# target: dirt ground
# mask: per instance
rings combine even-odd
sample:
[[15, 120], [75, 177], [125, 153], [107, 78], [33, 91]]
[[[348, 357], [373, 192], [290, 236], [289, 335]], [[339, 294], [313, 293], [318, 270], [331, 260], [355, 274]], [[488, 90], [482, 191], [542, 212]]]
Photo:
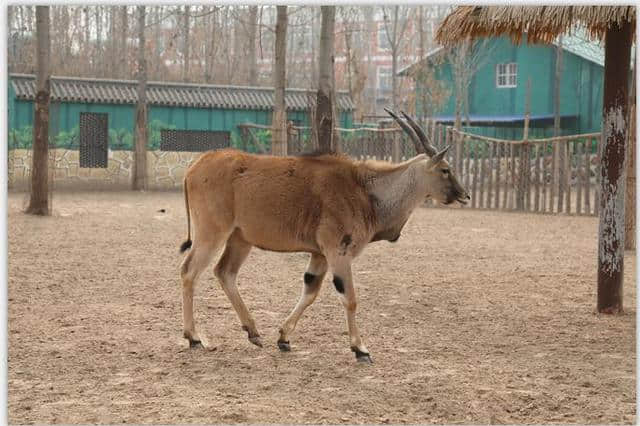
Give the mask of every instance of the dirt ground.
[[241, 422], [318, 423], [635, 423], [635, 317], [636, 313], [635, 252], [628, 252], [625, 261], [624, 315], [603, 317], [595, 313], [596, 289], [597, 218], [549, 216], [452, 209], [419, 208], [413, 215], [397, 243], [372, 243], [354, 265], [360, 329], [375, 362], [371, 365], [358, 364], [350, 351], [342, 306], [328, 277], [316, 303], [306, 311], [291, 339], [292, 353], [279, 353], [276, 344], [279, 327], [298, 299], [308, 255], [272, 253], [254, 249], [239, 275], [240, 292], [255, 317], [266, 347], [252, 346], [209, 267], [196, 289], [195, 307], [197, 326], [209, 348], [190, 350], [182, 338], [181, 295], [178, 267], [182, 259], [177, 250], [187, 231], [182, 193], [81, 192], [54, 194], [54, 216], [43, 219], [21, 214], [26, 194], [9, 194], [9, 422], [16, 423], [236, 423]]

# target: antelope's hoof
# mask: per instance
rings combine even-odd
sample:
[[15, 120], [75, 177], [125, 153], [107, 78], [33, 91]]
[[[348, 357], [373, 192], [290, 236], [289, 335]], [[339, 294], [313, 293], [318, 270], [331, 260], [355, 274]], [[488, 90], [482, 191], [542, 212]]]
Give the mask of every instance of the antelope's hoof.
[[189, 347], [192, 349], [203, 349], [204, 347], [204, 346], [201, 341], [197, 340], [193, 340], [189, 339]]
[[290, 352], [291, 350], [290, 343], [287, 341], [280, 341], [280, 339], [277, 343], [278, 347], [281, 352]]
[[373, 363], [372, 359], [369, 354], [365, 354], [360, 356], [356, 355], [356, 359], [358, 363], [362, 363], [371, 364]]
[[355, 354], [357, 362], [362, 363], [369, 363], [369, 364], [373, 363], [372, 359], [369, 353], [361, 351], [356, 347], [352, 347], [351, 349]]
[[262, 348], [263, 346], [260, 336], [254, 336], [248, 338], [250, 342], [257, 346]]

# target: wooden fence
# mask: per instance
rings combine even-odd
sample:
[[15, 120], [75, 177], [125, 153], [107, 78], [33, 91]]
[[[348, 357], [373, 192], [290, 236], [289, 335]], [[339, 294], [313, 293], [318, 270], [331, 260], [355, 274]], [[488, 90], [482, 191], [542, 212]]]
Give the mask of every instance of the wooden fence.
[[459, 179], [471, 195], [470, 207], [512, 210], [542, 213], [562, 213], [584, 215], [597, 215], [599, 206], [599, 148], [601, 133], [595, 133], [539, 139], [505, 140], [479, 136], [434, 123], [427, 123], [426, 127], [437, 149], [450, 145], [447, 156]]
[[[423, 125], [432, 142], [438, 150], [450, 145], [447, 157], [461, 183], [471, 195], [471, 203], [464, 208], [497, 209], [545, 213], [560, 213], [584, 215], [597, 215], [599, 206], [599, 148], [601, 133], [595, 133], [540, 139], [508, 140], [498, 139], [468, 133], [431, 121], [425, 121]], [[399, 162], [417, 155], [413, 143], [399, 128], [382, 128], [338, 129], [340, 136], [340, 150], [356, 159], [374, 159]], [[288, 153], [292, 155], [312, 151], [309, 128], [290, 126], [288, 140]], [[251, 128], [265, 130], [268, 126], [243, 125], [243, 135], [252, 138]], [[258, 142], [261, 152], [268, 153], [268, 146], [263, 142]]]

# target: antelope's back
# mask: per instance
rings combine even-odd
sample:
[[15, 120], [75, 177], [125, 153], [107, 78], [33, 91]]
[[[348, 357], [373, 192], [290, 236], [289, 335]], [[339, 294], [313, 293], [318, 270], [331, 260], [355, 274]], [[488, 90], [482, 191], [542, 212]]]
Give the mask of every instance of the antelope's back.
[[[208, 214], [224, 218], [240, 230], [247, 241], [259, 247], [276, 251], [319, 251], [315, 233], [322, 220], [353, 221], [354, 212], [359, 218], [366, 209], [367, 197], [357, 179], [353, 162], [345, 157], [330, 155], [294, 157], [281, 157], [254, 155], [234, 150], [222, 150], [203, 155], [188, 171], [189, 198], [199, 187], [206, 199], [202, 200], [208, 207]], [[354, 227], [353, 223], [343, 223], [344, 228]]]

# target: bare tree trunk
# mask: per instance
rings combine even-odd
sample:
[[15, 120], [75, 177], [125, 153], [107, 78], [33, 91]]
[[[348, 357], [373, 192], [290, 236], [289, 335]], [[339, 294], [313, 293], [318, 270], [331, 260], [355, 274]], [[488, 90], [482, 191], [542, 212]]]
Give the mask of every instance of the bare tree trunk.
[[249, 45], [248, 54], [248, 64], [249, 68], [248, 83], [252, 86], [257, 86], [257, 76], [258, 78], [257, 65], [256, 42], [257, 24], [258, 6], [250, 6], [249, 11], [249, 16], [248, 47]]
[[61, 53], [50, 58], [50, 69], [54, 75], [57, 71], [58, 73], [63, 61], [62, 55], [63, 49], [61, 33], [60, 13], [62, 6], [50, 6], [50, 42], [54, 51]]
[[83, 41], [84, 47], [84, 54], [90, 57], [93, 53], [91, 46], [90, 33], [91, 25], [90, 12], [89, 7], [84, 6], [83, 10], [84, 14], [84, 37]]
[[145, 6], [138, 6], [138, 85], [137, 89], [138, 101], [136, 111], [135, 145], [133, 171], [133, 179], [132, 186], [134, 190], [147, 190], [147, 164], [146, 160], [147, 152], [147, 110], [146, 91], [147, 77], [145, 53]]
[[[288, 47], [287, 52], [287, 58], [286, 62], [288, 63], [290, 67], [295, 68], [295, 63], [294, 59], [295, 59], [294, 53], [296, 53], [296, 46], [294, 40], [293, 31], [289, 31], [287, 34], [287, 41], [286, 43]], [[287, 85], [290, 85], [290, 79], [293, 73], [289, 72], [287, 76]]]
[[[556, 47], [556, 58], [554, 84], [553, 102], [554, 108], [554, 121], [553, 136], [559, 136], [561, 131], [560, 108], [560, 92], [562, 68], [562, 37], [559, 38], [559, 43]], [[564, 149], [558, 144], [553, 144], [552, 148], [554, 152], [552, 159], [557, 159], [557, 163], [552, 165], [554, 169], [553, 176], [558, 176], [558, 192], [557, 211], [562, 213], [564, 201], [563, 191], [564, 187]], [[554, 202], [554, 192], [555, 182], [552, 182], [551, 190], [552, 206]]]
[[109, 52], [108, 56], [110, 64], [116, 64], [118, 60], [117, 53], [117, 36], [116, 38], [117, 30], [116, 21], [117, 9], [113, 6], [109, 6], [109, 42], [108, 46]]
[[128, 48], [127, 44], [128, 24], [128, 11], [127, 6], [120, 6], [121, 17], [120, 40], [119, 58], [121, 60], [119, 68], [119, 72], [120, 78], [127, 78], [129, 73], [128, 70]]
[[184, 42], [183, 51], [183, 67], [182, 80], [188, 83], [190, 76], [190, 12], [190, 6], [184, 6], [183, 19]]
[[50, 47], [49, 24], [49, 6], [36, 6], [37, 50], [37, 65], [36, 86], [35, 113], [33, 133], [33, 154], [31, 172], [31, 188], [30, 201], [26, 213], [38, 215], [49, 215], [48, 183], [48, 139], [50, 88], [50, 74], [49, 65]]
[[161, 46], [160, 41], [162, 36], [161, 32], [162, 24], [159, 22], [162, 17], [163, 6], [155, 6], [154, 9], [155, 24], [154, 47], [154, 63], [152, 80], [161, 80], [162, 65], [163, 65], [162, 53], [160, 48]]
[[463, 95], [464, 111], [466, 126], [470, 126], [470, 115], [469, 108], [470, 110], [469, 88], [469, 84], [471, 84], [471, 78], [468, 83], [463, 89], [464, 97]]
[[213, 71], [215, 60], [216, 45], [217, 39], [217, 9], [214, 5], [214, 9], [208, 17], [207, 32], [209, 38], [205, 45], [205, 71], [204, 75], [205, 83], [212, 83]]
[[558, 44], [556, 47], [556, 62], [555, 66], [554, 89], [553, 97], [554, 113], [554, 123], [553, 136], [555, 137], [560, 135], [560, 92], [562, 72], [562, 53], [563, 49], [562, 44], [562, 35], [559, 38]]
[[398, 65], [399, 43], [397, 31], [398, 32], [399, 6], [395, 5], [394, 9], [393, 34], [390, 38], [392, 38], [391, 44], [392, 56], [392, 103], [394, 111], [398, 111], [398, 92], [397, 71]]
[[96, 47], [94, 57], [95, 71], [96, 75], [100, 76], [104, 76], [104, 65], [102, 47], [102, 10], [101, 6], [95, 6], [96, 32]]
[[62, 39], [63, 49], [61, 50], [63, 53], [63, 59], [65, 63], [71, 58], [71, 44], [69, 36], [70, 24], [69, 6], [65, 5], [62, 9], [61, 13]]
[[7, 22], [8, 28], [7, 32], [8, 38], [8, 42], [7, 69], [9, 73], [14, 72], [14, 65], [17, 59], [13, 55], [14, 50], [13, 46], [14, 46], [13, 42], [15, 33], [12, 34], [13, 27], [14, 13], [14, 8], [18, 7], [20, 6], [7, 6]]
[[600, 207], [599, 223], [597, 312], [613, 314], [623, 312], [624, 244], [625, 202], [625, 162], [628, 127], [628, 103], [630, 56], [634, 31], [634, 24], [627, 22], [620, 24], [612, 24], [606, 32], [605, 43], [605, 66], [603, 108], [603, 129], [601, 155]]
[[[417, 18], [418, 22], [419, 42], [418, 50], [419, 54], [419, 62], [422, 66], [426, 68], [426, 64], [423, 64], [424, 57], [426, 52], [426, 41], [424, 25], [424, 6], [419, 6], [418, 11]], [[427, 117], [426, 92], [427, 88], [425, 87], [420, 88], [418, 93], [419, 99], [419, 104], [421, 108], [420, 114]]]
[[320, 45], [319, 60], [319, 82], [317, 94], [317, 100], [315, 130], [317, 136], [319, 151], [324, 152], [330, 152], [336, 149], [333, 136], [334, 121], [333, 112], [333, 104], [334, 100], [332, 96], [333, 88], [335, 83], [332, 78], [334, 62], [334, 37], [335, 15], [335, 6], [321, 6], [322, 16]]
[[455, 110], [455, 120], [454, 127], [459, 130], [461, 129], [462, 119], [462, 113], [463, 93], [461, 85], [456, 81], [456, 87]]
[[275, 41], [275, 58], [274, 87], [275, 91], [274, 98], [274, 109], [272, 123], [272, 155], [283, 156], [287, 154], [286, 108], [285, 101], [286, 67], [286, 55], [287, 19], [287, 6], [277, 6], [276, 40]]
[[33, 27], [33, 16], [34, 6], [25, 6], [27, 19], [26, 20], [27, 25], [26, 27], [28, 32], [33, 32], [34, 28]]
[[[369, 107], [367, 113], [375, 113], [376, 97], [375, 69], [373, 59], [372, 37], [368, 36], [365, 41], [367, 61], [366, 77], [368, 89], [368, 98], [366, 103]], [[374, 6], [364, 6], [363, 12], [365, 19], [366, 34], [372, 35], [377, 31], [376, 24], [374, 20]], [[361, 114], [361, 120], [364, 120], [365, 110]]]
[[[345, 48], [346, 64], [347, 85], [350, 96], [353, 98], [353, 63], [354, 55], [352, 52], [352, 34], [351, 30], [346, 28], [344, 31]], [[345, 26], [349, 24], [345, 24]]]
[[317, 41], [316, 30], [317, 26], [316, 21], [316, 11], [312, 9], [311, 28], [312, 37], [311, 46], [311, 72], [312, 80], [316, 85], [319, 79], [318, 76], [318, 69], [316, 61]]

